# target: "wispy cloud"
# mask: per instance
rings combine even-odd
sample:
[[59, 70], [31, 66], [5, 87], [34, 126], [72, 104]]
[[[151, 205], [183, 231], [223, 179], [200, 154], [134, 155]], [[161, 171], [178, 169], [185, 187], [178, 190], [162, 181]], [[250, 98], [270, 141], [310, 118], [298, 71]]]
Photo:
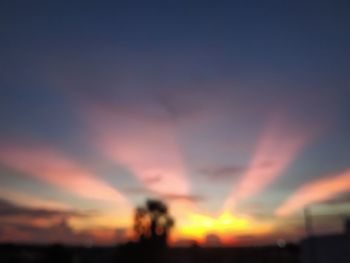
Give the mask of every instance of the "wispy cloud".
[[305, 184], [298, 189], [288, 198], [286, 202], [281, 205], [274, 213], [278, 216], [286, 216], [291, 214], [297, 210], [303, 208], [308, 205], [319, 202], [326, 201], [339, 195], [350, 191], [350, 170], [347, 170], [339, 174], [319, 179]]
[[56, 186], [82, 197], [91, 199], [126, 202], [125, 198], [115, 189], [86, 169], [57, 151], [46, 147], [33, 147], [29, 148], [18, 146], [13, 146], [0, 149], [0, 162], [20, 172]]
[[238, 183], [234, 187], [224, 204], [224, 209], [232, 209], [232, 208], [238, 200], [249, 197], [258, 193], [273, 182], [277, 177], [281, 175], [296, 157], [306, 143], [309, 136], [309, 134], [302, 130], [287, 124], [277, 119], [273, 119], [267, 126], [260, 138], [253, 158], [249, 166]]

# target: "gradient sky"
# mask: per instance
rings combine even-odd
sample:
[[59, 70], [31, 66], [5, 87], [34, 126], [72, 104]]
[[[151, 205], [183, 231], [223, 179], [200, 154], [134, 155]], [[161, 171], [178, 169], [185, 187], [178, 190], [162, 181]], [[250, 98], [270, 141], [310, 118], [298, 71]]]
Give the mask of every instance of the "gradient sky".
[[78, 242], [110, 243], [121, 241], [130, 235], [133, 208], [149, 197], [158, 197], [167, 201], [176, 220], [173, 238], [179, 242], [188, 239], [203, 241], [208, 234], [219, 236], [223, 242], [245, 243], [274, 241], [279, 238], [296, 240], [303, 236], [302, 208], [310, 205], [315, 216], [315, 232], [340, 231], [341, 216], [349, 214], [350, 172], [350, 6], [348, 1], [98, 1], [8, 1], [0, 3], [0, 241], [48, 242], [61, 241], [69, 243]]

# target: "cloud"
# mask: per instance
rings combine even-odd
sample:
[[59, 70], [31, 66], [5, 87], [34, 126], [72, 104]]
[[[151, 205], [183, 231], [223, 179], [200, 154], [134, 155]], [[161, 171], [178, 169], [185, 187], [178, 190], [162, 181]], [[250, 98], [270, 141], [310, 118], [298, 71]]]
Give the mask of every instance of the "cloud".
[[121, 243], [126, 241], [126, 234], [122, 235], [121, 229], [117, 229], [103, 228], [93, 228], [86, 230], [75, 230], [70, 226], [69, 222], [65, 217], [63, 219], [54, 224], [44, 227], [40, 227], [28, 224], [9, 223], [0, 225], [0, 242], [22, 242], [40, 244], [54, 244], [58, 243], [70, 245], [90, 245], [94, 244], [103, 245], [112, 245], [116, 243]]
[[137, 195], [143, 195], [154, 196], [158, 198], [163, 199], [170, 201], [185, 201], [195, 203], [200, 202], [206, 200], [206, 197], [202, 195], [188, 194], [182, 194], [164, 193], [160, 193], [153, 191], [151, 191], [145, 188], [139, 187], [134, 187], [130, 188], [124, 188], [123, 191], [128, 194]]
[[205, 241], [204, 245], [210, 247], [220, 247], [222, 244], [221, 240], [219, 236], [215, 234], [208, 234], [207, 236], [206, 234]]
[[4, 199], [0, 199], [0, 218], [9, 217], [15, 217], [38, 218], [49, 218], [58, 217], [62, 218], [79, 217], [86, 217], [91, 215], [85, 212], [85, 213], [74, 210], [62, 210], [42, 208], [32, 208], [18, 205]]
[[[154, 96], [152, 96], [152, 103], [156, 105], [157, 109], [154, 113], [158, 120], [176, 124], [184, 125], [198, 123], [208, 120], [208, 112], [217, 107], [213, 107], [209, 110], [208, 109], [208, 105], [214, 102], [213, 96], [209, 91], [202, 89], [198, 90], [194, 89], [190, 89], [182, 87], [177, 87], [177, 90], [172, 89], [162, 90], [154, 90]], [[220, 100], [221, 106], [222, 104], [222, 100]], [[200, 100], [197, 99], [200, 97]]]
[[344, 194], [344, 195], [342, 194], [337, 198], [332, 199], [321, 202], [324, 204], [337, 205], [343, 205], [350, 204], [350, 193], [348, 194]]
[[171, 194], [162, 194], [161, 197], [167, 200], [172, 201], [182, 201], [195, 202], [193, 203], [204, 201], [206, 198], [204, 196], [200, 195], [189, 195]]
[[13, 201], [14, 201], [14, 203], [20, 204], [29, 207], [34, 207], [34, 208], [38, 207], [50, 209], [69, 209], [70, 205], [55, 200], [51, 200], [38, 197], [31, 194], [29, 194], [17, 191], [13, 189], [0, 187], [0, 199], [7, 199]]
[[[247, 170], [249, 168], [253, 168], [242, 165], [227, 165], [225, 166], [216, 166], [203, 168], [198, 170], [199, 173], [202, 174], [215, 181], [220, 180], [226, 181], [226, 179], [235, 178], [236, 178], [241, 174]], [[254, 168], [258, 169], [265, 169], [274, 165], [272, 161], [267, 161], [261, 163]]]
[[302, 129], [299, 129], [295, 126], [288, 125], [278, 119], [273, 119], [267, 126], [263, 132], [257, 146], [255, 153], [249, 166], [242, 177], [234, 187], [224, 204], [224, 209], [230, 209], [241, 199], [249, 197], [257, 194], [272, 183], [277, 177], [281, 175], [292, 162], [305, 145], [310, 135]]
[[210, 167], [199, 169], [199, 173], [204, 175], [213, 180], [223, 180], [235, 177], [244, 171], [246, 167], [237, 165], [238, 166], [233, 165], [231, 166], [222, 166]]
[[122, 188], [122, 190], [125, 194], [130, 195], [149, 195], [153, 194], [153, 192], [143, 187], [125, 187], [127, 188]]
[[267, 220], [274, 219], [273, 212], [273, 205], [270, 203], [255, 201], [253, 202], [243, 202], [237, 206], [237, 210], [241, 211], [239, 212], [250, 216], [258, 220]]
[[92, 173], [66, 157], [57, 151], [46, 147], [27, 147], [14, 146], [0, 149], [0, 162], [20, 172], [68, 191], [85, 198], [117, 202], [126, 202], [125, 198], [114, 188], [109, 185], [105, 182], [98, 178]]
[[274, 213], [278, 216], [286, 216], [291, 214], [297, 210], [305, 207], [311, 204], [327, 201], [339, 195], [350, 191], [350, 169], [343, 172], [334, 176], [330, 176], [313, 181], [305, 184], [295, 191]]
[[155, 175], [152, 177], [150, 177], [145, 180], [145, 182], [147, 185], [155, 183], [155, 184], [161, 181], [162, 180], [162, 176], [160, 175]]
[[53, 243], [76, 244], [89, 244], [94, 243], [111, 245], [117, 242], [125, 242], [127, 238], [126, 234], [127, 232], [125, 228], [118, 228], [118, 229], [102, 227], [95, 227], [91, 226], [78, 230], [71, 227], [70, 220], [92, 218], [98, 215], [93, 211], [80, 211], [71, 209], [67, 210], [60, 210], [41, 208], [35, 208], [22, 206], [11, 202], [7, 200], [0, 199], [0, 242], [25, 242], [47, 244]]
[[120, 107], [115, 108], [113, 107], [109, 108], [104, 106], [90, 105], [83, 114], [93, 131], [93, 140], [97, 148], [103, 152], [106, 156], [117, 164], [126, 167], [149, 190], [161, 193], [165, 193], [188, 194], [190, 190], [190, 185], [185, 173], [185, 169], [176, 138], [176, 130], [172, 123], [161, 121], [154, 119], [152, 114], [147, 111], [153, 111], [147, 108], [142, 111]]

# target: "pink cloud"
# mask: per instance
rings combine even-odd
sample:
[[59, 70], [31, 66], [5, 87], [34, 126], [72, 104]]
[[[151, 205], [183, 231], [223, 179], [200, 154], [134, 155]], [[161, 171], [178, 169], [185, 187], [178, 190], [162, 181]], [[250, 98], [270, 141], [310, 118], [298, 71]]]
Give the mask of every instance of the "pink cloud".
[[189, 194], [189, 183], [186, 176], [183, 162], [180, 155], [180, 151], [176, 139], [176, 134], [174, 126], [165, 120], [161, 120], [140, 114], [134, 114], [133, 112], [120, 110], [112, 111], [95, 107], [91, 113], [88, 121], [92, 126], [96, 136], [95, 140], [98, 148], [107, 156], [118, 164], [122, 165], [131, 171], [144, 185], [148, 189], [161, 194], [169, 193], [180, 194]]
[[238, 183], [234, 187], [224, 204], [224, 209], [231, 209], [238, 200], [252, 196], [260, 192], [272, 183], [276, 178], [280, 176], [296, 157], [306, 143], [309, 136], [306, 132], [292, 127], [274, 119], [263, 132], [250, 165]]
[[94, 174], [80, 166], [76, 163], [55, 150], [43, 147], [34, 147], [30, 148], [20, 147], [8, 147], [0, 149], [0, 162], [16, 170], [25, 174], [36, 178], [42, 181], [46, 182], [82, 197], [93, 199], [113, 201], [120, 201], [125, 202], [124, 197], [114, 188], [95, 176]]
[[291, 214], [297, 210], [311, 204], [328, 200], [340, 194], [350, 191], [350, 170], [347, 170], [335, 176], [330, 176], [313, 181], [305, 184], [298, 189], [288, 198], [286, 202], [281, 205], [274, 213], [278, 216], [286, 216]]

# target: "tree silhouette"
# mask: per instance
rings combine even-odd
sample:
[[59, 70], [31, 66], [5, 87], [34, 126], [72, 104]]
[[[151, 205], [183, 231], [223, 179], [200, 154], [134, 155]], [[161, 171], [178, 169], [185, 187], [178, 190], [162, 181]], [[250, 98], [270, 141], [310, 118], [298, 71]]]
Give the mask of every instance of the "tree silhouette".
[[174, 221], [168, 213], [168, 208], [162, 201], [149, 199], [151, 200], [147, 200], [145, 206], [139, 207], [135, 210], [134, 225], [134, 229], [138, 239], [140, 243], [150, 244], [152, 247], [159, 248], [166, 247], [170, 229], [174, 226]]

